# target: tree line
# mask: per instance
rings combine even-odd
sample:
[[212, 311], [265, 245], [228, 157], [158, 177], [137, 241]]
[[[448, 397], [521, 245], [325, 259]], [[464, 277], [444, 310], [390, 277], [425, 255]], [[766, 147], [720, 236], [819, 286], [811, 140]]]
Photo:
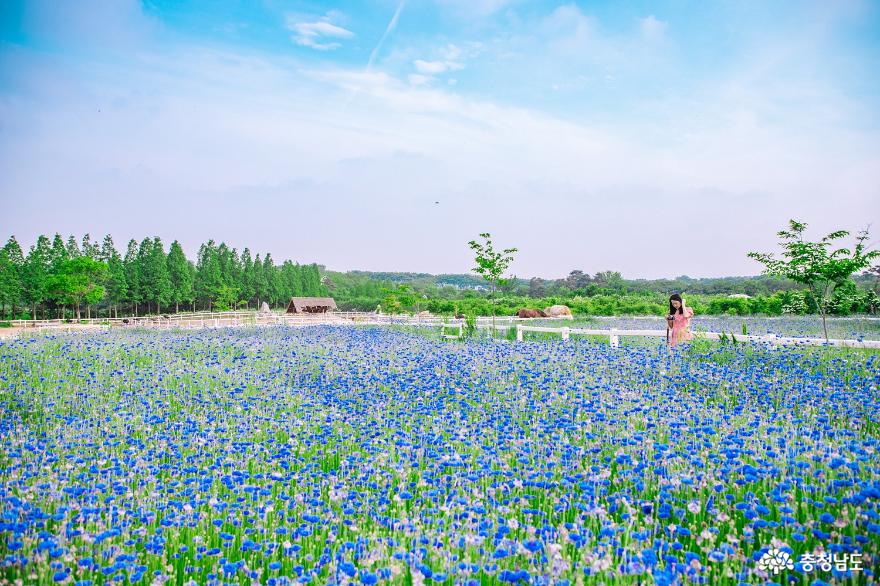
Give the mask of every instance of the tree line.
[[327, 294], [317, 264], [300, 265], [287, 260], [277, 266], [270, 253], [253, 255], [247, 247], [240, 254], [235, 248], [210, 240], [200, 246], [195, 263], [187, 258], [179, 242], [175, 240], [167, 250], [159, 237], [130, 240], [124, 255], [117, 250], [111, 236], [107, 235], [100, 244], [85, 234], [79, 242], [72, 234], [66, 241], [57, 232], [52, 240], [41, 234], [26, 255], [13, 235], [0, 250], [0, 316], [18, 318], [77, 317], [135, 315], [169, 312], [259, 307], [264, 302], [274, 307], [287, 302], [292, 296], [319, 296]]
[[[587, 281], [579, 271], [574, 271], [576, 278], [565, 284], [566, 279], [548, 280], [534, 279], [512, 285], [507, 283], [499, 286], [498, 313], [511, 314], [523, 307], [543, 307], [562, 303], [582, 315], [642, 315], [663, 313], [667, 308], [670, 293], [682, 291], [687, 295], [688, 304], [701, 314], [766, 315], [802, 315], [819, 313], [815, 301], [798, 283], [778, 277], [764, 276], [727, 278], [734, 283], [699, 285], [698, 279], [689, 284], [686, 279], [646, 281], [643, 288], [638, 281], [618, 279], [619, 273], [597, 273]], [[379, 281], [369, 273], [357, 272], [340, 273], [327, 271], [325, 281], [338, 306], [343, 309], [370, 311], [380, 305], [384, 311], [427, 311], [440, 314], [474, 313], [478, 315], [490, 315], [491, 309], [487, 291], [438, 286], [430, 282], [416, 281], [405, 283], [389, 280]], [[829, 305], [830, 313], [835, 315], [876, 314], [880, 309], [880, 266], [842, 282], [835, 289]]]

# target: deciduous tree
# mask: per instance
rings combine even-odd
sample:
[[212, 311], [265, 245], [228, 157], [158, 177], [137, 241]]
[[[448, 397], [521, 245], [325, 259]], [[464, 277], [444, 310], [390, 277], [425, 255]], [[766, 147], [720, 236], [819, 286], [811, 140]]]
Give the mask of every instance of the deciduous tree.
[[825, 337], [828, 341], [826, 317], [831, 307], [831, 302], [835, 289], [846, 281], [856, 272], [870, 266], [872, 260], [880, 255], [880, 251], [867, 251], [865, 242], [868, 238], [868, 229], [861, 231], [856, 238], [854, 249], [840, 248], [831, 250], [836, 241], [849, 235], [849, 231], [841, 230], [830, 233], [817, 242], [811, 242], [804, 239], [804, 233], [808, 224], [790, 219], [788, 230], [780, 230], [777, 234], [781, 239], [782, 259], [778, 259], [771, 253], [748, 252], [748, 256], [763, 264], [765, 274], [784, 277], [806, 286], [821, 316]]
[[509, 248], [499, 252], [494, 250], [490, 233], [481, 233], [480, 235], [486, 242], [480, 243], [474, 240], [469, 242], [469, 246], [475, 253], [476, 266], [471, 270], [482, 277], [491, 284], [492, 319], [493, 339], [495, 335], [496, 292], [500, 284], [505, 281], [503, 277], [513, 259], [513, 253], [517, 252], [517, 248]]

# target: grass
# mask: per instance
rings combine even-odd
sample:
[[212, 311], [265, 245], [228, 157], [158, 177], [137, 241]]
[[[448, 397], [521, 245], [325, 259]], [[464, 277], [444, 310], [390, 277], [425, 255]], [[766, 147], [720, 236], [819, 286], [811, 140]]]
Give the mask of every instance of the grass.
[[[729, 569], [743, 582], [764, 582], [751, 559], [776, 538], [801, 553], [848, 543], [868, 556], [877, 556], [879, 541], [865, 514], [875, 503], [859, 496], [880, 480], [871, 450], [878, 442], [877, 352], [832, 348], [778, 348], [697, 340], [670, 353], [653, 339], [609, 349], [608, 340], [529, 333], [525, 343], [493, 344], [487, 336], [441, 344], [438, 329], [395, 327], [242, 328], [188, 332], [127, 331], [65, 334], [0, 343], [0, 476], [4, 521], [19, 524], [3, 533], [4, 555], [29, 557], [0, 567], [2, 579], [50, 584], [59, 571], [73, 581], [149, 583], [157, 571], [175, 583], [221, 581], [244, 585], [301, 572], [315, 583], [331, 583], [346, 561], [356, 567], [355, 583], [368, 574], [387, 584], [426, 583], [425, 571], [446, 574], [441, 584], [503, 584], [501, 571], [527, 571], [531, 582], [643, 584], [669, 580], [727, 584]], [[708, 554], [725, 546], [728, 537], [737, 540], [724, 562], [709, 562]], [[823, 512], [849, 521], [839, 528], [819, 520]], [[557, 574], [548, 551], [557, 544], [563, 557]], [[701, 571], [687, 565], [686, 551], [699, 557]], [[643, 551], [654, 550], [659, 562], [650, 569]], [[780, 582], [804, 576], [795, 570], [779, 576]], [[458, 563], [478, 564], [478, 571], [460, 571]], [[538, 554], [524, 548], [540, 541]], [[120, 533], [96, 539], [115, 527]]]

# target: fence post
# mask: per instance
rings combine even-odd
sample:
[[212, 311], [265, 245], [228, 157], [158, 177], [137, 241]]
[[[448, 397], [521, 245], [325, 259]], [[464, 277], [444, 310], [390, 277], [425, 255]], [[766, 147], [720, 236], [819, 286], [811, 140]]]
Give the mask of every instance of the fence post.
[[518, 323], [516, 325], [516, 338], [518, 342], [522, 342], [523, 340], [523, 334], [522, 325]]
[[563, 341], [569, 341], [570, 329], [569, 327], [563, 327], [561, 332]]
[[616, 331], [616, 329], [612, 328], [610, 330], [610, 344], [612, 348], [616, 348], [619, 347], [619, 337]]

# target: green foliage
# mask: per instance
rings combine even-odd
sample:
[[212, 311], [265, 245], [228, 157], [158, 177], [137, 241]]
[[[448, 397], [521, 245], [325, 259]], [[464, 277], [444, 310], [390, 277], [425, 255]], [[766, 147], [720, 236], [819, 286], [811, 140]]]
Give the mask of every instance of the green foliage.
[[[179, 242], [173, 241], [166, 255], [161, 238], [145, 238], [139, 243], [135, 240], [129, 241], [124, 258], [117, 251], [110, 235], [106, 236], [100, 247], [86, 233], [80, 245], [72, 235], [66, 241], [56, 233], [53, 240], [41, 235], [25, 259], [13, 236], [0, 253], [0, 317], [18, 315], [21, 307], [29, 307], [31, 318], [52, 311], [61, 317], [67, 307], [76, 306], [75, 300], [104, 310], [107, 316], [120, 313], [167, 312], [170, 305], [175, 310], [195, 308], [196, 304], [204, 309], [258, 306], [258, 301], [267, 301], [271, 304], [285, 304], [291, 296], [326, 296], [327, 292], [318, 264], [301, 265], [288, 261], [277, 267], [269, 254], [253, 260], [248, 249], [240, 256], [236, 250], [212, 240], [200, 246], [197, 264], [188, 260]], [[106, 269], [100, 284], [104, 292], [97, 303], [92, 301], [96, 293], [76, 297], [68, 294], [70, 276], [67, 262], [77, 258], [87, 258], [105, 265]], [[410, 288], [409, 294], [415, 298], [415, 292]]]
[[[407, 312], [425, 309], [438, 315], [513, 315], [519, 308], [567, 304], [577, 316], [640, 315], [664, 315], [670, 291], [683, 291], [698, 315], [771, 315], [816, 313], [819, 308], [805, 286], [779, 275], [701, 279], [680, 276], [673, 279], [627, 280], [615, 271], [600, 271], [592, 275], [577, 269], [562, 279], [502, 279], [491, 287], [480, 274], [374, 273], [364, 271], [330, 272], [315, 264], [300, 264], [287, 260], [277, 266], [269, 255], [253, 256], [248, 248], [239, 255], [235, 249], [210, 241], [201, 246], [195, 263], [188, 260], [178, 242], [171, 242], [162, 270], [155, 239], [129, 242], [123, 258], [108, 235], [99, 249], [87, 233], [80, 241], [55, 234], [53, 239], [40, 235], [25, 256], [11, 237], [0, 260], [0, 318], [18, 316], [24, 309], [31, 318], [61, 317], [72, 305], [49, 293], [48, 286], [66, 260], [82, 256], [107, 264], [103, 300], [89, 306], [106, 314], [140, 314], [144, 311], [206, 309], [221, 307], [259, 307], [258, 301], [284, 306], [291, 296], [333, 296], [342, 310], [372, 311], [390, 295], [400, 305], [394, 310]], [[880, 312], [880, 266], [871, 272], [848, 278], [836, 286], [826, 310], [838, 315]], [[728, 297], [733, 293], [747, 293], [749, 298]]]
[[763, 264], [765, 274], [784, 277], [793, 281], [807, 286], [810, 295], [822, 317], [825, 337], [828, 338], [825, 316], [830, 311], [834, 290], [850, 279], [853, 273], [869, 267], [872, 260], [880, 255], [880, 251], [867, 251], [865, 242], [868, 238], [868, 229], [862, 230], [856, 238], [856, 243], [854, 249], [842, 248], [830, 250], [835, 241], [847, 236], [849, 232], [841, 230], [830, 233], [817, 242], [804, 241], [804, 233], [808, 224], [790, 219], [789, 229], [778, 232], [783, 259], [776, 259], [773, 254], [751, 252], [747, 255]]
[[838, 315], [847, 316], [857, 311], [859, 307], [866, 304], [867, 291], [860, 291], [857, 285], [851, 278], [841, 283], [835, 288], [830, 301], [830, 307], [832, 312]]
[[213, 301], [217, 299], [224, 284], [224, 280], [222, 274], [218, 248], [213, 240], [201, 245], [198, 256], [195, 286], [195, 293], [198, 300], [204, 305], [210, 307]]
[[499, 252], [495, 251], [489, 233], [481, 233], [480, 236], [486, 241], [482, 244], [473, 240], [468, 243], [470, 248], [475, 252], [475, 258], [476, 266], [471, 270], [481, 276], [493, 286], [493, 291], [501, 284], [506, 281], [503, 277], [513, 259], [512, 253], [517, 252], [517, 248], [509, 248]]
[[187, 259], [179, 242], [176, 240], [172, 242], [167, 259], [167, 270], [169, 278], [171, 291], [170, 302], [175, 304], [176, 309], [182, 304], [191, 303], [194, 297], [194, 282], [195, 272], [191, 262]]
[[14, 316], [16, 306], [22, 303], [23, 295], [23, 281], [24, 261], [21, 250], [15, 238], [11, 237], [7, 243], [0, 251], [0, 314], [5, 314], [6, 307], [10, 307], [10, 314]]
[[126, 300], [128, 293], [128, 284], [126, 279], [125, 268], [123, 261], [115, 247], [111, 236], [107, 235], [104, 240], [98, 258], [108, 266], [107, 278], [105, 282], [106, 296], [110, 304], [115, 308]]
[[381, 306], [389, 313], [394, 314], [399, 312], [403, 309], [412, 311], [421, 298], [410, 285], [400, 285], [385, 290], [385, 296], [382, 301]]
[[476, 316], [475, 312], [471, 311], [465, 315], [464, 328], [463, 327], [464, 334], [468, 337], [472, 337], [476, 334], [477, 330], [477, 323]]
[[68, 251], [60, 234], [56, 233], [53, 238], [52, 245], [50, 251], [50, 258], [49, 263], [53, 271], [57, 270], [61, 263], [68, 259]]
[[51, 254], [51, 244], [45, 235], [39, 236], [35, 245], [31, 247], [24, 265], [22, 274], [23, 300], [33, 308], [33, 317], [36, 318], [36, 306], [44, 303], [47, 298], [47, 284]]
[[76, 306], [76, 318], [80, 319], [80, 307], [82, 303], [95, 304], [103, 298], [105, 290], [101, 283], [106, 279], [107, 267], [104, 263], [97, 261], [85, 256], [78, 256], [64, 261], [60, 264], [56, 273], [50, 277], [48, 288], [51, 297], [62, 304]]
[[[589, 296], [547, 296], [536, 298], [525, 295], [499, 294], [494, 298], [496, 315], [512, 315], [519, 309], [525, 307], [543, 308], [558, 303], [567, 304], [577, 316], [646, 315], [664, 315], [668, 302], [668, 294], [655, 292], [616, 294], [608, 292]], [[688, 295], [688, 303], [698, 315], [757, 315], [780, 316], [787, 310], [801, 315], [816, 310], [803, 291], [787, 290], [768, 295], [742, 299], [731, 299], [726, 295]], [[492, 301], [485, 292], [463, 291], [451, 292], [428, 288], [415, 292], [428, 296], [421, 301], [420, 307], [438, 315], [455, 315], [472, 311], [478, 315], [492, 315]], [[334, 274], [332, 278], [335, 284], [334, 296], [341, 309], [370, 311], [384, 301], [393, 284], [366, 280], [362, 277], [352, 279]], [[869, 312], [870, 291], [859, 287], [860, 294], [857, 305], [852, 308], [853, 313]]]
[[494, 319], [496, 312], [496, 302], [495, 293], [499, 287], [508, 287], [511, 283], [511, 279], [502, 278], [513, 259], [513, 253], [517, 252], [517, 248], [510, 248], [495, 252], [490, 233], [481, 233], [480, 237], [484, 239], [484, 244], [473, 240], [468, 243], [470, 248], [475, 252], [475, 261], [476, 265], [471, 271], [483, 277], [491, 286], [490, 298], [492, 303], [492, 310], [493, 322], [492, 335], [495, 336]]
[[152, 240], [148, 238], [143, 241], [139, 250], [141, 288], [143, 295], [143, 300], [148, 303], [148, 310], [154, 303], [157, 314], [161, 312], [161, 307], [171, 302], [173, 291], [166, 257], [161, 239], [157, 237]]
[[81, 252], [78, 244], [74, 236], [70, 235], [67, 242], [66, 249], [68, 258], [71, 259], [77, 258], [81, 256]]
[[[784, 278], [769, 275], [699, 279], [680, 276], [674, 279], [626, 280], [613, 271], [604, 271], [591, 276], [581, 271], [573, 271], [568, 277], [556, 280], [532, 279], [511, 279], [512, 288], [499, 288], [495, 299], [497, 314], [508, 315], [523, 307], [544, 307], [557, 303], [568, 305], [578, 315], [663, 315], [670, 292], [683, 291], [688, 294], [688, 301], [699, 315], [782, 315], [784, 307], [796, 313], [811, 313], [817, 310], [808, 295], [800, 308], [796, 302], [804, 293], [799, 284]], [[333, 295], [341, 309], [370, 311], [383, 301], [388, 291], [401, 284], [409, 284], [422, 298], [417, 307], [441, 315], [456, 315], [472, 308], [478, 315], [492, 315], [492, 300], [488, 293], [489, 289], [476, 275], [432, 275], [421, 273], [374, 273], [363, 271], [327, 272], [325, 278], [333, 288]], [[852, 277], [860, 292], [852, 313], [872, 313], [880, 310], [880, 277], [867, 274]], [[729, 297], [733, 293], [748, 294], [748, 298]], [[831, 312], [836, 313], [839, 309], [834, 305]]]
[[235, 307], [237, 300], [237, 291], [228, 285], [222, 285], [217, 292], [217, 296], [214, 302], [214, 308], [219, 311], [227, 311]]
[[101, 260], [101, 250], [97, 243], [93, 243], [91, 240], [90, 234], [87, 233], [83, 236], [80, 250], [82, 255], [90, 258], [94, 260]]
[[127, 250], [124, 261], [124, 272], [128, 290], [127, 301], [133, 304], [135, 311], [137, 315], [137, 305], [142, 300], [140, 282], [140, 265], [138, 259], [138, 246], [135, 240], [131, 239], [128, 244]]
[[401, 306], [400, 302], [397, 297], [392, 294], [388, 294], [383, 300], [381, 304], [383, 311], [392, 315], [396, 314], [400, 312]]
[[790, 292], [785, 292], [782, 296], [783, 300], [781, 308], [782, 314], [789, 315], [803, 315], [808, 313], [809, 307], [806, 299], [807, 295], [805, 291], [792, 291]]

